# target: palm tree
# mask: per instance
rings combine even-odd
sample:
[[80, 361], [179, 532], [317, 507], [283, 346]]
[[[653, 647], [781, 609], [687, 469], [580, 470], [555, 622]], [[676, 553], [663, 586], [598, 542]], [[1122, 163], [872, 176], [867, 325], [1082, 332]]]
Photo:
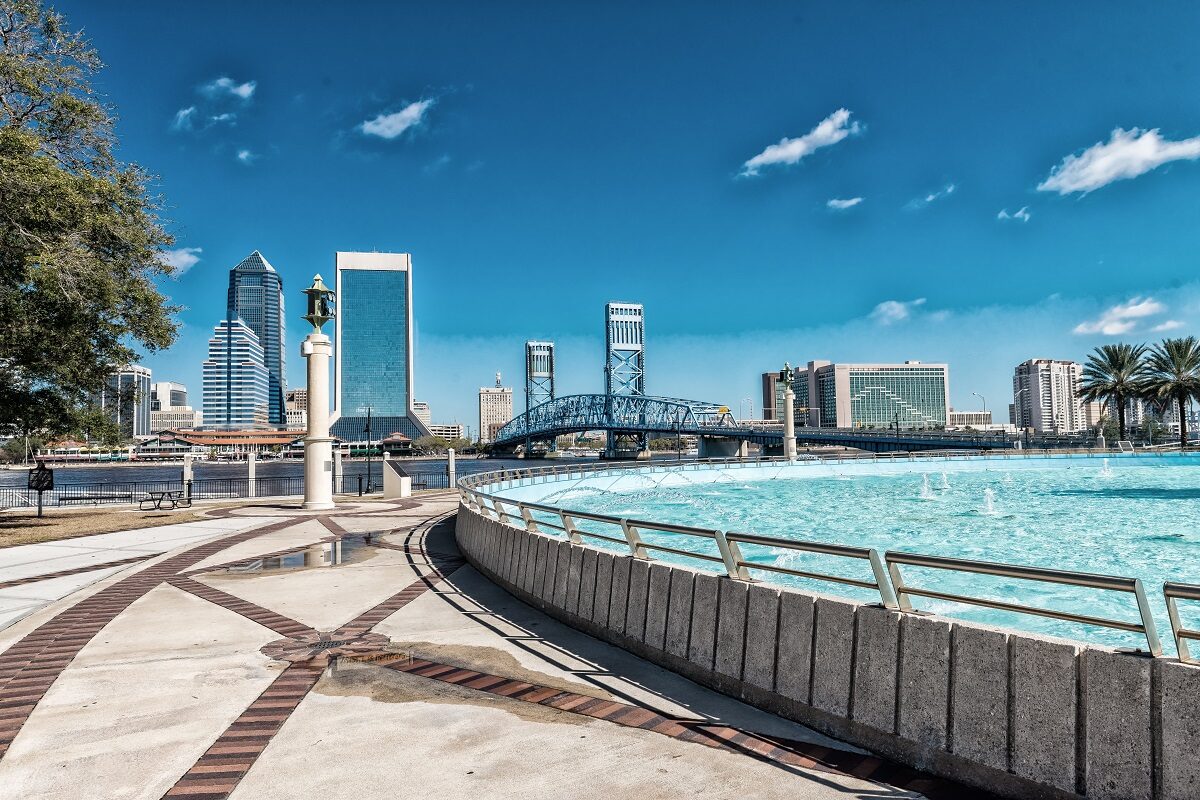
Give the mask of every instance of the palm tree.
[[1144, 391], [1146, 397], [1164, 408], [1173, 401], [1177, 405], [1179, 414], [1181, 448], [1187, 448], [1187, 430], [1186, 407], [1189, 400], [1200, 398], [1200, 344], [1194, 336], [1184, 338], [1166, 339], [1152, 348], [1146, 360], [1146, 372]]
[[1090, 354], [1084, 367], [1079, 395], [1081, 399], [1088, 402], [1103, 401], [1111, 408], [1116, 407], [1118, 423], [1118, 439], [1125, 439], [1125, 406], [1128, 399], [1140, 397], [1143, 392], [1142, 382], [1145, 371], [1145, 345], [1133, 345], [1121, 343], [1099, 346]]

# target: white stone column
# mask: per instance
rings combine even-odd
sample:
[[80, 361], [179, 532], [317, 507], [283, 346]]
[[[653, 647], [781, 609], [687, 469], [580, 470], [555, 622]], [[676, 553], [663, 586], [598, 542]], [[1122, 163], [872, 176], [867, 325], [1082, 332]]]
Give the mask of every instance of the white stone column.
[[785, 384], [784, 401], [784, 430], [783, 453], [787, 460], [795, 460], [797, 455], [795, 432], [794, 405], [795, 394], [792, 388], [789, 373], [788, 380]]
[[341, 447], [333, 451], [333, 477], [332, 481], [334, 494], [342, 493], [344, 491], [343, 482], [344, 470], [342, 460], [343, 459]]
[[329, 435], [329, 408], [330, 376], [329, 365], [332, 353], [331, 339], [323, 334], [314, 331], [308, 335], [302, 344], [302, 355], [307, 361], [307, 433], [305, 439], [305, 490], [303, 508], [307, 510], [325, 510], [334, 508], [331, 476], [333, 471], [332, 450], [333, 439]]
[[256, 452], [247, 452], [247, 470], [248, 484], [247, 497], [256, 497]]
[[454, 448], [448, 448], [447, 453], [447, 462], [448, 484], [450, 489], [456, 489], [456, 469], [455, 452]]
[[190, 484], [194, 477], [194, 470], [193, 465], [194, 455], [186, 452], [183, 456], [182, 483], [185, 496], [191, 497]]

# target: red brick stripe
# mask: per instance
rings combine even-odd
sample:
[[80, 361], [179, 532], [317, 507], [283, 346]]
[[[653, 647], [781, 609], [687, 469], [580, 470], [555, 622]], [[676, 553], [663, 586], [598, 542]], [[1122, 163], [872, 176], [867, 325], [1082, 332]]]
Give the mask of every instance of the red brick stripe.
[[46, 580], [74, 575], [137, 563], [154, 558], [160, 554], [147, 554], [108, 562], [104, 562], [68, 569], [0, 582], [0, 589], [29, 584]]
[[271, 684], [221, 735], [164, 796], [181, 800], [215, 800], [228, 797], [323, 673], [323, 669], [309, 664], [290, 664]]
[[390, 669], [499, 696], [610, 722], [624, 727], [644, 729], [679, 740], [739, 754], [777, 765], [864, 779], [923, 794], [931, 800], [954, 800], [967, 796], [981, 800], [991, 800], [996, 797], [872, 755], [828, 748], [813, 743], [766, 735], [721, 724], [668, 717], [649, 709], [614, 700], [609, 700], [479, 672], [469, 669], [393, 653], [352, 660], [368, 661]]
[[297, 621], [188, 577], [178, 576], [168, 581], [173, 585], [199, 598], [206, 600], [244, 617], [284, 636], [291, 637], [317, 633], [314, 629]]

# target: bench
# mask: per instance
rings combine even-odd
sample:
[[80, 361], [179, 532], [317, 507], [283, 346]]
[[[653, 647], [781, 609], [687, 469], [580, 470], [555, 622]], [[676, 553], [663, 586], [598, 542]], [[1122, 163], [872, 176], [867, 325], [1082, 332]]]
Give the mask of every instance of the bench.
[[159, 491], [147, 492], [145, 497], [139, 499], [139, 510], [170, 510], [182, 507], [191, 507], [191, 498], [185, 494], [183, 490], [170, 490], [166, 491]]
[[57, 501], [58, 505], [77, 503], [89, 503], [97, 505], [107, 502], [133, 502], [133, 495], [130, 493], [119, 493], [117, 494], [90, 494], [80, 495], [60, 496]]

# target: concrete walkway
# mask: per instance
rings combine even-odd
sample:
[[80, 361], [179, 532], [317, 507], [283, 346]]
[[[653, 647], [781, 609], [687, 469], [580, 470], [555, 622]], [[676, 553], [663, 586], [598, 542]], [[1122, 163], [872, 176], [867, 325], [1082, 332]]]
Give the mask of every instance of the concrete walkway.
[[365, 798], [401, 796], [496, 798], [620, 797], [941, 798], [981, 795], [885, 761], [714, 692], [570, 629], [515, 600], [462, 562], [452, 538], [456, 496], [446, 493], [411, 501], [347, 504], [325, 515], [266, 505], [226, 511], [207, 521], [0, 551], [0, 613], [26, 615], [0, 632], [0, 798]]

